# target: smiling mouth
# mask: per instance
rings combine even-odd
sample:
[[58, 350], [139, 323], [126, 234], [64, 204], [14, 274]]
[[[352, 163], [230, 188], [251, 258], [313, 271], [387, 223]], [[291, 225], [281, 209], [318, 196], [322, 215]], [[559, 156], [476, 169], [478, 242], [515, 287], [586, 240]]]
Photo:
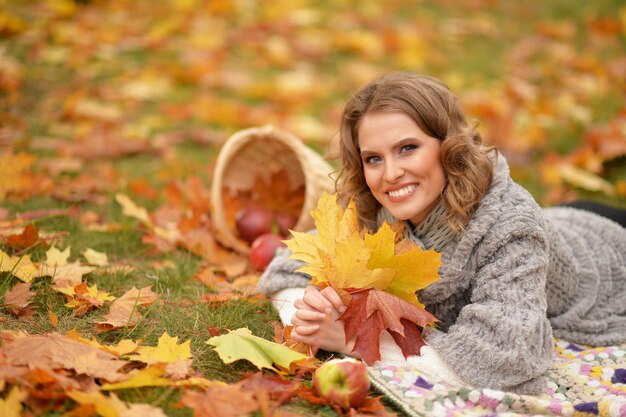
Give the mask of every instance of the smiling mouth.
[[412, 184], [397, 190], [387, 192], [389, 196], [393, 198], [399, 198], [410, 194], [418, 187], [414, 184]]

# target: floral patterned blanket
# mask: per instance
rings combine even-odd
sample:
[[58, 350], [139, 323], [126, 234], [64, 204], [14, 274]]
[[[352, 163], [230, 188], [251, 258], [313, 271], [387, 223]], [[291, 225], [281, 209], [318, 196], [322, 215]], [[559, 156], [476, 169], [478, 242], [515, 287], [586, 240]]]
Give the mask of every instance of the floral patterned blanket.
[[408, 416], [433, 416], [437, 417], [478, 416], [518, 417], [527, 416], [562, 416], [585, 417], [590, 416], [626, 417], [626, 345], [606, 347], [590, 347], [555, 339], [555, 361], [547, 376], [548, 382], [546, 390], [542, 395], [531, 396], [487, 389], [479, 389], [467, 386], [458, 387], [435, 381], [409, 366], [389, 366], [377, 365], [368, 368], [373, 385]]

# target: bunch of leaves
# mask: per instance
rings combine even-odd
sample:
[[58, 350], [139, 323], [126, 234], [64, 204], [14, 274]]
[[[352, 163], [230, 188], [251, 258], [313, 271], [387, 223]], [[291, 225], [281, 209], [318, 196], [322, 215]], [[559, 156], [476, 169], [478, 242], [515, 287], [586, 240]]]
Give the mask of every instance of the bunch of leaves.
[[347, 309], [340, 318], [345, 322], [346, 340], [355, 339], [355, 349], [369, 365], [380, 359], [379, 342], [382, 331], [388, 331], [406, 356], [418, 354], [423, 342], [418, 326], [424, 327], [437, 321], [435, 317], [424, 309], [424, 305], [419, 301], [416, 292], [439, 279], [440, 254], [433, 250], [423, 250], [406, 238], [398, 240], [399, 230], [395, 230], [386, 222], [373, 234], [359, 228], [356, 205], [351, 200], [345, 210], [337, 203], [335, 195], [324, 193], [319, 200], [317, 207], [311, 213], [315, 221], [317, 234], [294, 232], [292, 239], [285, 242], [292, 253], [291, 258], [306, 262], [298, 271], [309, 274], [312, 278], [311, 283], [321, 287], [330, 286], [348, 296]]

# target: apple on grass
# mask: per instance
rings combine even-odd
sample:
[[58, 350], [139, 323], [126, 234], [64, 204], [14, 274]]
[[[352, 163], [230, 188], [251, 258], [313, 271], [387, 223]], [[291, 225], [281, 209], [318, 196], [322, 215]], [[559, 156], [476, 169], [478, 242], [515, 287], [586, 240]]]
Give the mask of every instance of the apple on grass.
[[252, 243], [249, 254], [249, 259], [250, 263], [256, 270], [263, 271], [274, 257], [278, 249], [286, 246], [283, 241], [283, 237], [274, 233], [265, 233], [256, 238]]
[[329, 361], [320, 366], [314, 373], [313, 380], [313, 386], [316, 392], [331, 403], [339, 406], [346, 410], [350, 408], [358, 408], [365, 400], [369, 392], [370, 384], [366, 367], [362, 362], [353, 358], [337, 358]]

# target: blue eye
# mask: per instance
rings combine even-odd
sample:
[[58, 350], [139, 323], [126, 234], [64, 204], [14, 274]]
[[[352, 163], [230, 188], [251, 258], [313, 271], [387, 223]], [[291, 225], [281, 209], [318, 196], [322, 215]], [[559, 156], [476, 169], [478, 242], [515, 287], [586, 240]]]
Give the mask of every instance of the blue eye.
[[418, 148], [418, 146], [413, 144], [408, 144], [410, 145], [406, 145], [402, 146], [401, 150], [399, 151], [402, 153], [410, 152], [411, 151]]
[[367, 164], [373, 164], [377, 163], [381, 161], [381, 158], [377, 156], [369, 156], [365, 158], [364, 161]]

